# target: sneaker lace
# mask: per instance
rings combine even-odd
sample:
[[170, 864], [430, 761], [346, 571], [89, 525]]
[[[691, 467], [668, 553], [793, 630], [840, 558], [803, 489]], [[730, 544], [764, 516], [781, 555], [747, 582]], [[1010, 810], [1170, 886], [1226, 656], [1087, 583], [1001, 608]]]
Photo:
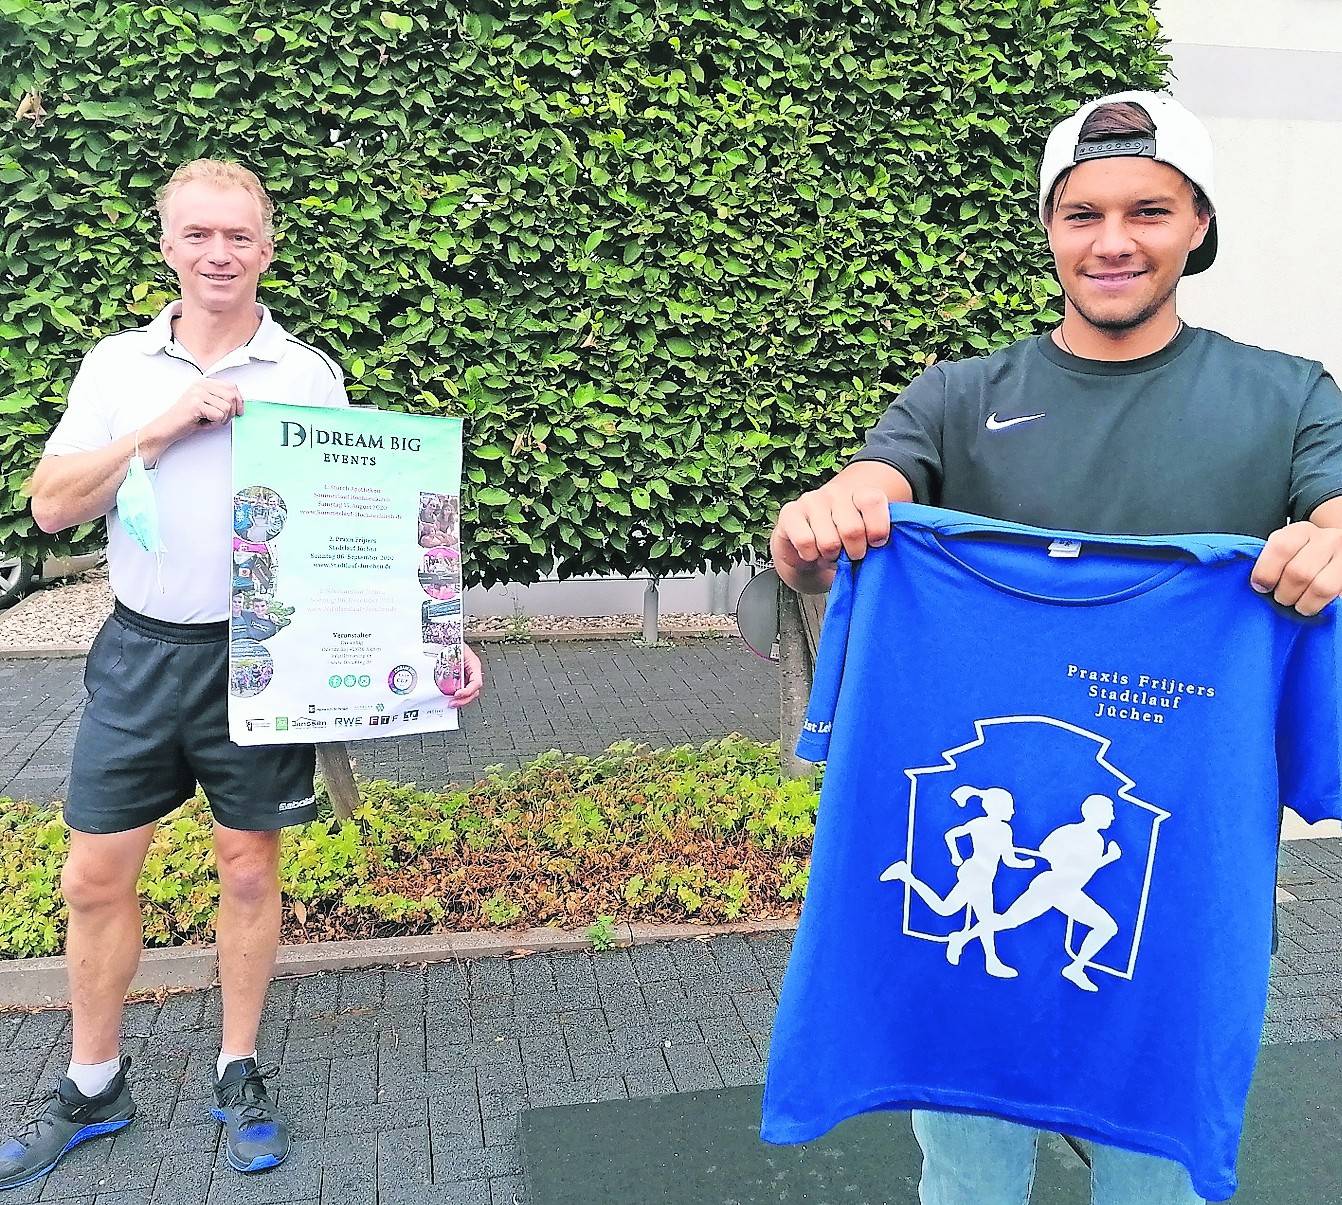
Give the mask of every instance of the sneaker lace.
[[222, 1102], [224, 1107], [237, 1110], [241, 1127], [273, 1119], [273, 1105], [269, 1098], [265, 1080], [276, 1075], [279, 1070], [277, 1064], [262, 1068], [258, 1067], [246, 1076], [230, 1085]]
[[29, 1102], [30, 1106], [42, 1105], [43, 1107], [32, 1114], [16, 1135], [17, 1140], [26, 1145], [32, 1140], [40, 1139], [44, 1129], [55, 1125], [55, 1119], [52, 1113], [52, 1106], [58, 1094], [56, 1088], [44, 1095]]

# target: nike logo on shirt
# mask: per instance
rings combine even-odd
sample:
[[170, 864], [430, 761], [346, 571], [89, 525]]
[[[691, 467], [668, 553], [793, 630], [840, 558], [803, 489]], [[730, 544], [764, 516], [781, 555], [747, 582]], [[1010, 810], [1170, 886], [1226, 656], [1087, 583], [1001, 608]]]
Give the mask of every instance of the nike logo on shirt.
[[991, 431], [1001, 430], [1045, 417], [1045, 413], [1041, 413], [1002, 420], [998, 419], [994, 411], [987, 417], [986, 428]]

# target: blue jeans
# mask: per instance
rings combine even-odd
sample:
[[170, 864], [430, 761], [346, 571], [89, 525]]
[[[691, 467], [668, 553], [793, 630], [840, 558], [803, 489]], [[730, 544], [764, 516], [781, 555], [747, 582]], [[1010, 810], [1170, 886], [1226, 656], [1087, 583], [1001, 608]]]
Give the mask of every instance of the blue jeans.
[[[995, 1118], [947, 1112], [913, 1111], [913, 1130], [925, 1157], [918, 1196], [922, 1205], [1028, 1205], [1034, 1178], [1038, 1130]], [[1092, 1205], [1207, 1205], [1203, 1198], [1193, 1191], [1187, 1171], [1174, 1161], [1093, 1143], [1083, 1144], [1092, 1166]]]

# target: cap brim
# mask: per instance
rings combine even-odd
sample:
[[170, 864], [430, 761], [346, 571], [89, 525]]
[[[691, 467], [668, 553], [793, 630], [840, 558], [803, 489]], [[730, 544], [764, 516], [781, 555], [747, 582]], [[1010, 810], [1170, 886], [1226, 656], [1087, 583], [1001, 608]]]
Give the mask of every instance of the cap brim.
[[1218, 249], [1218, 241], [1217, 218], [1213, 215], [1206, 235], [1201, 245], [1189, 254], [1183, 274], [1185, 277], [1198, 274], [1209, 268], [1215, 261]]

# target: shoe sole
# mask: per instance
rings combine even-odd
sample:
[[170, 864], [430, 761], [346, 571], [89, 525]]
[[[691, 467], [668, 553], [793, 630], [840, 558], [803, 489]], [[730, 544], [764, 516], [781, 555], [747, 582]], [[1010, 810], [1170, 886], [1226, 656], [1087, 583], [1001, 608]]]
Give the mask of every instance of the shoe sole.
[[0, 1191], [5, 1191], [30, 1184], [50, 1173], [67, 1153], [83, 1142], [115, 1132], [129, 1125], [134, 1118], [128, 1118], [120, 1120], [94, 1124], [83, 1128], [74, 1135], [50, 1163], [21, 1180], [0, 1185]]
[[[282, 1155], [261, 1155], [244, 1164], [241, 1160], [236, 1160], [226, 1144], [225, 1152], [226, 1160], [231, 1168], [243, 1174], [248, 1174], [267, 1170], [279, 1165], [287, 1155], [287, 1151]], [[226, 1117], [222, 1111], [211, 1107], [211, 1115], [222, 1124], [226, 1124]]]

